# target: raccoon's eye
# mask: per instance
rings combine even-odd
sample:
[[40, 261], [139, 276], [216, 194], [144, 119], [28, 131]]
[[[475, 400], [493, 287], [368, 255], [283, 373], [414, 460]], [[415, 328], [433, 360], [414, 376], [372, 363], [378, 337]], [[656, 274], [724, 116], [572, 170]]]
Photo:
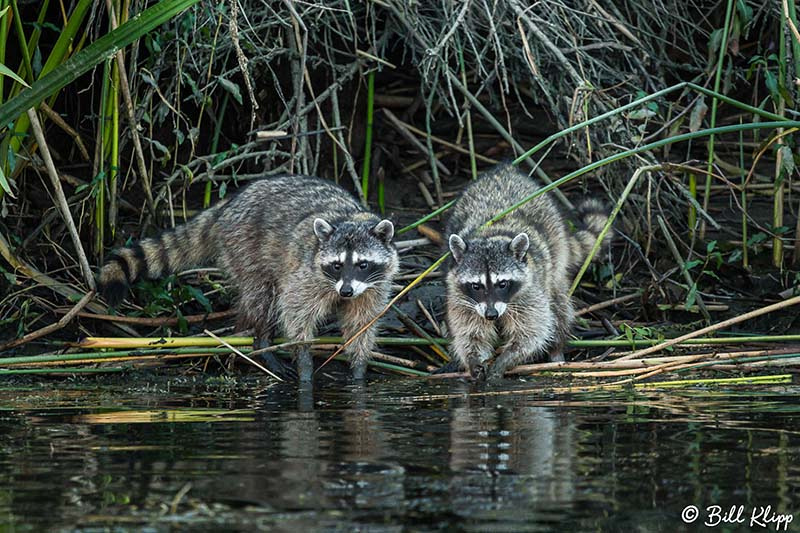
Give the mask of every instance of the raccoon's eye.
[[509, 283], [507, 280], [502, 280], [497, 283], [497, 287], [502, 290], [506, 289], [508, 287]]
[[471, 286], [472, 289], [476, 291], [482, 290], [481, 289], [482, 287], [480, 283], [472, 283]]
[[367, 261], [361, 261], [358, 265], [358, 267], [362, 270], [366, 270], [368, 267], [369, 266]]
[[336, 271], [337, 271], [341, 270], [342, 266], [342, 263], [337, 261], [332, 264], [333, 269]]

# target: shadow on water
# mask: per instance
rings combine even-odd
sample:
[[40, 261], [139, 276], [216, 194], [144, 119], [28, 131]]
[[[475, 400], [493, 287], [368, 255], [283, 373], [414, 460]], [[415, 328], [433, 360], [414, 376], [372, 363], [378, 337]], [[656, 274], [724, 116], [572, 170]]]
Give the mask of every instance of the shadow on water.
[[[508, 383], [504, 395], [470, 396], [469, 385], [405, 380], [374, 381], [367, 389], [328, 383], [314, 392], [256, 381], [192, 381], [134, 376], [114, 384], [92, 380], [0, 387], [0, 531], [68, 530], [214, 530], [432, 530], [519, 531], [582, 530], [697, 531], [709, 505], [744, 505], [748, 521], [726, 525], [727, 530], [749, 530], [750, 509], [771, 505], [771, 513], [795, 513], [800, 523], [800, 389], [797, 385], [730, 390], [689, 390], [642, 394], [630, 392], [553, 398], [512, 391], [535, 383]], [[686, 526], [680, 512], [690, 503], [702, 509], [697, 523]]]

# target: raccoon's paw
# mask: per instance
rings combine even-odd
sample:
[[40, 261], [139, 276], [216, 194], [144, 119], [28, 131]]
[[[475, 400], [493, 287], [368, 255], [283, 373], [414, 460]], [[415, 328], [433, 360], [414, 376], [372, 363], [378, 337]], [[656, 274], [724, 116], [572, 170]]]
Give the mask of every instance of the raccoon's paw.
[[505, 364], [502, 362], [496, 362], [489, 370], [487, 378], [487, 382], [491, 384], [496, 384], [502, 382], [505, 378], [505, 374], [510, 368], [507, 363]]
[[470, 369], [470, 373], [471, 379], [477, 382], [486, 382], [488, 374], [487, 367], [482, 363], [473, 365]]

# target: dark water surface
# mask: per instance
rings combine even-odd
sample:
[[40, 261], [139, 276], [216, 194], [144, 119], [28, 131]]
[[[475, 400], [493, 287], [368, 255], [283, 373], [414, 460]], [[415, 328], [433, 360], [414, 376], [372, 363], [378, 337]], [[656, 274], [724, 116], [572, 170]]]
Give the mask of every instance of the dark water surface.
[[[535, 388], [536, 381], [509, 383], [495, 395], [466, 397], [467, 385], [398, 379], [371, 382], [366, 390], [323, 382], [311, 398], [289, 385], [275, 385], [256, 379], [227, 382], [130, 376], [113, 384], [105, 378], [0, 384], [0, 531], [255, 531], [403, 530], [522, 531], [707, 531], [750, 530], [751, 513], [769, 505], [769, 515], [794, 514], [789, 530], [800, 527], [800, 386], [795, 385], [550, 397], [517, 390]], [[705, 529], [706, 506], [744, 506], [740, 521]], [[689, 527], [680, 519], [684, 507], [698, 505], [701, 516]], [[761, 529], [756, 522], [753, 531], [776, 531], [774, 522]]]

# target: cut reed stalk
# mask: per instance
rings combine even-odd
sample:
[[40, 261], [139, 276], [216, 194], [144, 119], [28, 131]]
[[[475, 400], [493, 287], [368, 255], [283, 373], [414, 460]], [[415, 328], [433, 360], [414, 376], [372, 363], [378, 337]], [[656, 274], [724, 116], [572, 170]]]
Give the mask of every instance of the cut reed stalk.
[[631, 359], [655, 353], [669, 347], [688, 340], [694, 339], [703, 335], [717, 331], [739, 323], [768, 313], [786, 308], [800, 303], [800, 295], [787, 300], [767, 306], [761, 308], [695, 331], [677, 338], [666, 341], [651, 347], [622, 357], [621, 359]]
[[608, 384], [547, 388], [540, 387], [505, 390], [473, 391], [465, 393], [422, 395], [410, 397], [405, 400], [409, 402], [461, 399], [465, 397], [481, 397], [525, 395], [531, 398], [547, 395], [554, 395], [593, 392], [607, 390], [622, 390], [629, 388], [638, 391], [652, 391], [663, 389], [685, 388], [695, 386], [736, 386], [759, 385], [778, 385], [792, 383], [794, 377], [790, 374], [782, 374], [728, 378], [721, 378], [678, 380], [645, 383], [625, 384], [612, 383]]

